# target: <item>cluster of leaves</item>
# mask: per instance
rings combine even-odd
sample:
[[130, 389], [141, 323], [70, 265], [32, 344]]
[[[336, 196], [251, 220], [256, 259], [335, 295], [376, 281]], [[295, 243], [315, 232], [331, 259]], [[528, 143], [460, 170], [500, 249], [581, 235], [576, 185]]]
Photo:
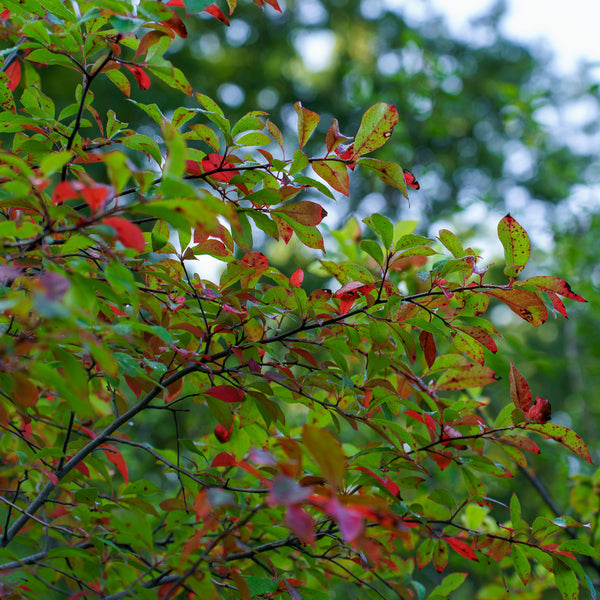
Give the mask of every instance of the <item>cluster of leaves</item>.
[[[225, 23], [223, 11], [205, 2], [97, 1], [5, 2], [1, 16], [6, 44], [1, 85], [0, 131], [12, 142], [0, 152], [0, 304], [1, 548], [4, 598], [173, 598], [330, 597], [325, 591], [340, 579], [361, 586], [373, 597], [444, 598], [465, 580], [467, 573], [450, 573], [432, 590], [416, 568], [445, 572], [452, 552], [529, 582], [533, 562], [550, 574], [565, 599], [577, 598], [580, 581], [594, 589], [575, 553], [599, 559], [593, 547], [564, 533], [584, 527], [573, 518], [524, 520], [516, 494], [507, 506], [489, 496], [489, 484], [527, 466], [525, 454], [540, 452], [530, 433], [556, 441], [588, 461], [587, 447], [575, 432], [549, 421], [549, 401], [533, 397], [523, 376], [511, 366], [509, 405], [490, 418], [479, 389], [498, 380], [485, 361], [500, 334], [486, 316], [490, 302], [501, 302], [534, 327], [543, 324], [550, 309], [567, 316], [561, 297], [584, 302], [559, 276], [518, 277], [531, 254], [527, 233], [509, 214], [497, 226], [506, 261], [504, 284], [487, 283], [477, 253], [444, 229], [432, 240], [377, 213], [337, 234], [341, 252], [337, 260], [319, 260], [318, 267], [336, 282], [337, 290], [304, 290], [302, 269], [288, 276], [273, 267], [253, 242], [257, 232], [287, 244], [294, 238], [309, 248], [325, 250], [319, 226], [327, 213], [317, 201], [298, 199], [307, 191], [333, 198], [332, 189], [348, 196], [350, 173], [359, 166], [405, 194], [419, 184], [398, 164], [366, 156], [387, 143], [399, 118], [394, 106], [379, 102], [366, 111], [350, 145], [334, 119], [316, 157], [303, 151], [321, 117], [297, 103], [298, 145], [289, 150], [277, 125], [262, 111], [250, 112], [232, 125], [214, 99], [192, 90], [184, 74], [163, 57], [174, 37], [186, 37], [184, 19], [202, 9]], [[135, 102], [151, 121], [143, 133], [129, 128], [111, 111], [104, 117], [95, 110], [92, 88], [106, 80], [129, 96], [131, 75], [144, 90], [156, 79], [191, 96], [194, 106], [162, 107]], [[73, 69], [82, 77], [71, 104], [59, 110], [43, 92], [39, 71]], [[217, 282], [202, 276], [203, 256], [224, 264]], [[155, 441], [172, 422], [177, 448], [163, 447]]]

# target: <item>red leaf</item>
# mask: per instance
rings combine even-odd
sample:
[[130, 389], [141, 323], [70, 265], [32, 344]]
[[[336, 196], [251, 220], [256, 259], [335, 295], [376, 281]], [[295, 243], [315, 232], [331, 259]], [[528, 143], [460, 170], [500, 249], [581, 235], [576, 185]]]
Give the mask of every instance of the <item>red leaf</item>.
[[511, 361], [510, 366], [509, 378], [510, 386], [510, 394], [515, 406], [525, 412], [529, 410], [532, 402], [532, 394], [526, 381]]
[[452, 368], [445, 371], [438, 380], [436, 385], [436, 389], [441, 390], [458, 390], [484, 386], [494, 382], [499, 379], [493, 370], [486, 366], [475, 364], [465, 368]]
[[548, 400], [544, 398], [540, 397], [536, 397], [535, 404], [529, 408], [526, 414], [527, 418], [535, 421], [540, 424], [546, 423], [550, 420], [551, 416], [551, 406]]
[[[352, 139], [340, 133], [339, 129], [339, 125], [337, 119], [333, 118], [332, 123], [326, 135], [326, 146], [328, 154], [333, 151], [344, 141]], [[352, 149], [348, 157], [343, 157], [338, 154], [342, 159], [351, 158], [353, 152]]]
[[408, 410], [404, 414], [426, 425], [432, 441], [434, 441], [437, 437], [437, 424], [431, 415], [427, 414], [423, 414], [418, 412], [414, 410]]
[[226, 452], [221, 452], [214, 458], [211, 464], [211, 467], [224, 467], [235, 466], [237, 465], [237, 461], [234, 456], [230, 453]]
[[278, 3], [278, 0], [264, 0], [266, 3], [272, 7], [277, 11], [281, 13], [282, 11]]
[[170, 1], [165, 4], [168, 6], [172, 6], [185, 8], [185, 5], [184, 0], [168, 0]]
[[52, 472], [46, 469], [41, 469], [40, 472], [47, 476], [50, 481], [55, 485], [59, 484], [59, 480], [55, 473]]
[[52, 202], [54, 205], [58, 205], [68, 200], [78, 198], [79, 196], [78, 192], [74, 188], [71, 182], [65, 181], [57, 184], [53, 192], [52, 197]]
[[357, 281], [350, 281], [342, 286], [334, 295], [335, 298], [340, 298], [349, 294], [354, 294], [354, 297], [365, 295], [374, 289], [374, 286], [371, 284], [367, 284]]
[[350, 542], [357, 538], [363, 530], [364, 524], [364, 520], [362, 514], [356, 510], [342, 505], [336, 497], [331, 497], [325, 506], [326, 512], [337, 521], [342, 535], [345, 541]]
[[504, 435], [499, 441], [521, 449], [535, 454], [539, 454], [540, 452], [539, 446], [532, 440], [529, 438], [524, 436], [508, 435]]
[[[335, 154], [342, 160], [349, 161], [353, 159], [355, 155], [354, 150], [354, 146], [353, 142], [348, 144], [341, 144], [334, 149]], [[345, 164], [350, 170], [354, 170], [356, 167], [356, 162], [349, 162]]]
[[534, 293], [519, 288], [501, 289], [487, 289], [484, 293], [496, 298], [505, 304], [516, 314], [534, 326], [541, 326], [546, 320], [548, 315], [546, 307], [542, 300]]
[[187, 38], [187, 30], [184, 23], [181, 19], [177, 14], [173, 12], [171, 17], [167, 20], [160, 22], [164, 25], [173, 31], [182, 38]]
[[366, 294], [373, 290], [375, 286], [368, 284], [364, 284], [358, 281], [352, 281], [343, 285], [333, 296], [340, 299], [340, 313], [344, 314], [349, 311], [358, 297]]
[[9, 77], [9, 81], [7, 85], [10, 90], [13, 91], [15, 90], [19, 83], [21, 78], [21, 66], [19, 61], [17, 59], [7, 67], [5, 72]]
[[213, 3], [204, 9], [204, 12], [206, 12], [212, 16], [226, 25], [229, 26], [229, 20], [217, 5]]
[[276, 214], [272, 214], [274, 223], [276, 223], [279, 237], [281, 239], [287, 244], [288, 244], [292, 236], [294, 231], [292, 227], [285, 221], [280, 217], [279, 218]]
[[278, 474], [270, 484], [270, 489], [268, 497], [268, 502], [270, 506], [283, 505], [287, 506], [302, 503], [312, 495], [313, 491], [311, 487], [303, 486], [297, 483], [294, 479], [282, 474]]
[[437, 351], [433, 335], [430, 332], [422, 330], [419, 336], [419, 340], [422, 351], [423, 350], [428, 367], [432, 368], [431, 367], [436, 359]]
[[295, 221], [303, 225], [310, 226], [315, 226], [319, 224], [327, 214], [327, 211], [319, 204], [309, 201], [297, 201], [283, 206], [273, 211], [275, 213], [283, 213]]
[[345, 314], [350, 311], [354, 303], [356, 298], [353, 296], [345, 296], [340, 299], [340, 314]]
[[553, 308], [566, 318], [568, 317], [567, 312], [565, 307], [562, 301], [559, 296], [555, 293], [551, 291], [546, 291], [546, 293], [550, 299], [552, 304]]
[[467, 325], [458, 327], [456, 328], [465, 333], [477, 341], [490, 351], [495, 353], [497, 350], [497, 346], [494, 340], [488, 332], [479, 326], [469, 326]]
[[232, 433], [233, 427], [233, 423], [229, 429], [218, 423], [214, 430], [214, 434], [218, 441], [222, 443], [226, 443], [230, 438]]
[[198, 176], [203, 174], [204, 170], [200, 162], [191, 160], [186, 160], [186, 166], [185, 170], [186, 174], [194, 176]]
[[407, 185], [417, 190], [420, 189], [420, 185], [413, 174], [413, 173], [406, 169], [403, 169], [404, 178]]
[[539, 289], [546, 292], [554, 292], [554, 293], [579, 302], [587, 302], [583, 297], [573, 292], [569, 284], [564, 280], [558, 277], [550, 276], [536, 276], [517, 282], [520, 284], [534, 285]]
[[388, 491], [395, 497], [400, 497], [400, 491], [399, 486], [388, 477], [384, 479], [378, 475], [373, 471], [365, 467], [359, 466], [355, 469], [365, 473], [371, 476], [375, 479]]
[[138, 66], [134, 66], [125, 64], [124, 66], [130, 70], [134, 76], [137, 82], [139, 87], [143, 90], [147, 90], [151, 85], [151, 81], [149, 77], [142, 68]]
[[109, 217], [102, 220], [99, 224], [111, 226], [116, 231], [118, 240], [126, 247], [135, 249], [139, 252], [143, 252], [145, 248], [145, 239], [142, 231], [136, 224], [132, 223], [125, 219], [120, 217]]
[[[229, 170], [222, 172], [218, 172], [223, 169], [233, 169], [235, 165], [229, 162], [225, 162], [223, 156], [217, 153], [213, 153], [206, 156], [202, 161], [202, 166], [203, 172], [208, 172], [212, 178], [218, 181], [229, 182], [234, 176], [239, 174], [239, 171], [235, 170]], [[187, 161], [188, 163], [194, 161]]]
[[227, 403], [232, 403], [241, 402], [244, 400], [245, 394], [243, 390], [229, 385], [217, 385], [203, 392], [205, 394]]
[[90, 478], [90, 472], [88, 467], [82, 462], [79, 462], [75, 467], [76, 471], [77, 470], [85, 476]]
[[300, 287], [302, 283], [304, 275], [303, 270], [301, 269], [297, 269], [290, 277], [290, 284], [296, 287]]
[[287, 527], [299, 538], [302, 543], [310, 545], [314, 544], [315, 540], [314, 529], [314, 522], [312, 518], [304, 509], [297, 505], [293, 504], [288, 506], [284, 522]]
[[129, 482], [127, 465], [123, 456], [121, 452], [115, 447], [111, 445], [104, 445], [100, 447], [104, 452], [111, 463], [115, 466], [122, 476], [126, 483]]
[[101, 208], [106, 201], [111, 191], [111, 187], [100, 184], [94, 184], [96, 185], [83, 186], [80, 191], [81, 195], [92, 211], [96, 211]]
[[471, 546], [465, 542], [457, 538], [449, 537], [445, 537], [444, 539], [451, 548], [464, 557], [474, 561], [478, 561], [478, 558]]
[[349, 179], [347, 165], [338, 161], [330, 160], [317, 160], [312, 163], [312, 166], [315, 172], [333, 188], [338, 191], [347, 196], [349, 196]]

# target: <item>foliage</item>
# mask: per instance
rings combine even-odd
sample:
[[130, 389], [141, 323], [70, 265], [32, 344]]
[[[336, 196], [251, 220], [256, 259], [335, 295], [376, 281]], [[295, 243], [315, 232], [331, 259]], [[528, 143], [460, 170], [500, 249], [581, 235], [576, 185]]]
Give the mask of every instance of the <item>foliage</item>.
[[[533, 326], [543, 325], [550, 309], [566, 317], [563, 299], [585, 302], [560, 276], [519, 277], [532, 252], [526, 231], [508, 214], [497, 225], [506, 263], [502, 282], [490, 282], [477, 254], [446, 229], [434, 239], [415, 234], [415, 225], [374, 214], [333, 233], [327, 256], [312, 265], [336, 282], [336, 291], [305, 288], [303, 269], [284, 275], [256, 248], [259, 235], [324, 252], [326, 243], [319, 228], [327, 213], [320, 203], [302, 197], [349, 195], [354, 170], [371, 172], [405, 197], [417, 180], [398, 163], [370, 156], [386, 144], [399, 121], [397, 109], [382, 101], [366, 109], [352, 139], [342, 135], [336, 119], [318, 143], [312, 137], [322, 117], [296, 102], [298, 142], [291, 147], [265, 111], [250, 111], [232, 124], [216, 101], [190, 85], [185, 74], [163, 57], [174, 40], [185, 39], [191, 13], [204, 11], [224, 24], [230, 19], [217, 5], [199, 0], [132, 3], [126, 0], [34, 3], [5, 1], [2, 15], [4, 38], [0, 130], [9, 140], [0, 155], [2, 263], [0, 405], [2, 472], [2, 593], [5, 598], [177, 598], [325, 597], [341, 581], [360, 588], [364, 597], [442, 598], [461, 586], [468, 574], [453, 568], [457, 556], [513, 585], [556, 586], [564, 598], [577, 598], [580, 584], [595, 592], [582, 564], [600, 558], [585, 540], [586, 527], [572, 517], [524, 519], [518, 493], [505, 505], [488, 491], [527, 467], [526, 453], [539, 453], [535, 437], [553, 440], [589, 462], [587, 446], [573, 430], [550, 422], [549, 400], [533, 397], [525, 378], [512, 363], [504, 394], [513, 401], [493, 416], [480, 389], [499, 379], [487, 363], [500, 335], [487, 316], [490, 304], [501, 303]], [[152, 88], [158, 79], [190, 99], [175, 107], [133, 101], [148, 123], [133, 130], [110, 108], [105, 115], [96, 110], [94, 93], [109, 85], [127, 96]], [[60, 108], [44, 91], [40, 72], [47, 68], [57, 77], [69, 69], [81, 79], [69, 104]], [[224, 269], [214, 281], [205, 275], [207, 256], [219, 261]], [[176, 431], [175, 448], [160, 444], [165, 429]], [[254, 4], [280, 10], [276, 0], [254, 0]], [[430, 586], [428, 565], [443, 576]]]

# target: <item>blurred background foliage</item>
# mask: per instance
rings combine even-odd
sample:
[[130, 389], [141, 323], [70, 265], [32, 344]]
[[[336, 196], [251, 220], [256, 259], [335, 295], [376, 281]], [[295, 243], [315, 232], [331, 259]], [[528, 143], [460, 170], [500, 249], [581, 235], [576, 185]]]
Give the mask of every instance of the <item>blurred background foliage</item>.
[[[492, 414], [507, 403], [509, 357], [528, 380], [533, 393], [551, 400], [554, 422], [572, 427], [585, 438], [596, 461], [600, 456], [597, 428], [600, 421], [600, 276], [600, 232], [598, 147], [600, 118], [598, 86], [584, 68], [568, 77], [553, 73], [549, 55], [502, 37], [499, 27], [505, 7], [502, 2], [477, 21], [476, 35], [468, 41], [452, 38], [442, 18], [432, 12], [421, 23], [410, 20], [384, 0], [280, 0], [282, 15], [265, 6], [264, 16], [253, 3], [241, 0], [228, 28], [206, 15], [183, 16], [189, 36], [172, 44], [170, 60], [186, 74], [193, 88], [219, 101], [232, 123], [249, 110], [264, 109], [289, 138], [295, 137], [295, 100], [321, 115], [321, 122], [306, 151], [315, 157], [324, 151], [324, 136], [334, 116], [344, 134], [353, 135], [363, 113], [372, 104], [382, 101], [395, 104], [401, 117], [392, 139], [376, 156], [397, 161], [414, 172], [422, 189], [411, 193], [410, 208], [400, 193], [357, 169], [352, 175], [350, 196], [325, 207], [331, 213], [325, 222], [332, 228], [342, 226], [353, 215], [359, 219], [377, 210], [395, 219], [417, 220], [420, 232], [435, 235], [441, 227], [450, 227], [467, 244], [480, 249], [486, 262], [504, 263], [499, 245], [491, 245], [498, 219], [508, 211], [529, 231], [534, 249], [532, 272], [563, 276], [589, 304], [568, 306], [569, 320], [551, 317], [543, 327], [532, 328], [497, 306], [495, 321], [505, 337], [490, 364], [504, 379], [483, 392], [490, 395]], [[592, 521], [595, 535], [598, 514], [597, 485], [592, 470], [545, 442], [541, 456], [530, 459], [533, 470], [559, 511]], [[134, 129], [146, 121], [143, 111], [121, 97], [106, 79], [96, 90], [97, 109], [102, 113], [111, 108]], [[181, 104], [182, 96], [155, 80], [148, 91], [131, 90], [136, 100], [165, 107]], [[300, 266], [308, 267], [312, 259], [293, 247], [270, 253], [276, 266], [290, 273]], [[61, 105], [71, 103], [71, 86], [48, 69], [44, 89]], [[551, 508], [531, 486], [531, 504], [524, 508], [525, 519]], [[314, 273], [305, 283], [321, 287], [328, 282]], [[523, 473], [515, 476], [514, 486], [531, 485]], [[500, 590], [491, 588], [480, 593], [501, 597]], [[182, 102], [195, 106], [192, 98]]]

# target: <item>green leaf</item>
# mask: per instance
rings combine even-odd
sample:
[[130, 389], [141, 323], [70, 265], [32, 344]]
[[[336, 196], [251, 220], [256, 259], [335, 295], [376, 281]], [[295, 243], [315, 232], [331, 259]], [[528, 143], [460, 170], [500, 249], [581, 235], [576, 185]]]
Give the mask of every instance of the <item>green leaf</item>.
[[508, 213], [498, 224], [498, 235], [504, 249], [506, 266], [504, 272], [509, 278], [514, 279], [522, 270], [527, 263], [530, 255], [530, 243], [529, 238], [524, 228]]
[[188, 96], [193, 96], [193, 89], [182, 71], [166, 61], [159, 65], [148, 65], [147, 69], [156, 76], [172, 88], [179, 90]]
[[430, 597], [437, 595], [442, 597], [447, 596], [452, 592], [456, 590], [464, 581], [468, 575], [468, 573], [452, 573], [444, 578], [441, 583], [430, 592]]
[[522, 426], [529, 431], [534, 431], [545, 437], [552, 439], [556, 441], [570, 450], [588, 462], [592, 464], [589, 450], [581, 437], [573, 431], [564, 426], [551, 423], [540, 424], [530, 423]]
[[388, 218], [380, 214], [376, 213], [362, 220], [371, 230], [375, 232], [377, 236], [382, 242], [385, 249], [389, 250], [392, 245], [394, 231], [394, 227]]
[[600, 553], [596, 549], [586, 542], [582, 540], [569, 540], [560, 544], [556, 551], [563, 552], [568, 552], [581, 554], [595, 558], [600, 560]]
[[396, 163], [370, 158], [360, 158], [357, 162], [358, 165], [368, 168], [376, 173], [384, 183], [401, 191], [404, 196], [408, 198], [407, 188], [402, 167]]
[[128, 101], [134, 104], [148, 114], [159, 126], [166, 122], [166, 118], [163, 114], [160, 109], [155, 103], [151, 104], [146, 104], [130, 99]]
[[142, 152], [155, 160], [158, 165], [162, 165], [162, 156], [158, 144], [153, 139], [146, 135], [140, 134], [134, 134], [129, 136], [121, 138], [119, 141], [126, 147]]
[[191, 131], [184, 134], [185, 139], [200, 140], [204, 142], [212, 149], [216, 152], [219, 152], [220, 144], [218, 137], [214, 131], [208, 126], [204, 124], [193, 124], [189, 127]]
[[49, 65], [61, 65], [76, 70], [74, 63], [64, 54], [53, 52], [45, 48], [39, 48], [34, 50], [26, 56], [26, 60]]
[[360, 246], [362, 250], [363, 250], [373, 258], [378, 265], [383, 266], [384, 260], [384, 254], [381, 245], [377, 242], [373, 240], [364, 239], [360, 241]]
[[348, 168], [343, 162], [336, 160], [318, 160], [312, 162], [312, 166], [315, 172], [321, 177], [334, 189], [349, 197], [349, 183]]
[[112, 83], [118, 87], [118, 89], [128, 97], [130, 96], [131, 90], [131, 85], [129, 80], [124, 73], [119, 70], [115, 69], [109, 70], [104, 72], [104, 73]]
[[[392, 105], [381, 102], [368, 109], [363, 116], [360, 126], [355, 138], [354, 145], [354, 155], [359, 156], [366, 154], [378, 148], [387, 142], [391, 135], [394, 127], [398, 121], [398, 114], [396, 108]], [[404, 178], [402, 174], [402, 182]]]
[[437, 382], [436, 388], [440, 390], [457, 390], [481, 387], [493, 383], [499, 379], [495, 374], [493, 370], [486, 366], [482, 365], [473, 365], [467, 369], [450, 369], [444, 372]]
[[462, 245], [454, 233], [446, 229], [441, 229], [438, 235], [440, 242], [452, 253], [455, 258], [459, 258], [465, 255]]
[[511, 546], [511, 558], [516, 572], [524, 585], [527, 585], [531, 572], [531, 566], [519, 544], [513, 543]]
[[242, 135], [236, 139], [236, 145], [243, 146], [264, 146], [272, 143], [271, 138], [265, 134], [261, 132], [249, 132]]
[[166, 222], [159, 219], [155, 224], [152, 230], [151, 234], [152, 250], [156, 252], [165, 246], [169, 241], [170, 233], [169, 228]]
[[576, 574], [559, 558], [553, 555], [553, 570], [556, 584], [562, 596], [563, 600], [578, 600], [579, 596], [579, 583]]

